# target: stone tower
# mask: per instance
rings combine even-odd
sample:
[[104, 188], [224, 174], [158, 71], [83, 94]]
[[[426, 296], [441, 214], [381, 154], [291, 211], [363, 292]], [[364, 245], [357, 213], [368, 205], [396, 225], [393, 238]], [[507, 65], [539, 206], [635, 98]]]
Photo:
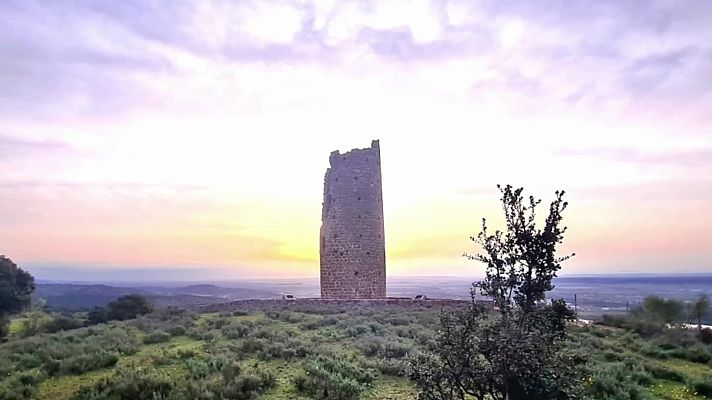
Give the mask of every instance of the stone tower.
[[342, 155], [337, 151], [332, 152], [329, 159], [330, 165], [325, 174], [322, 220], [320, 235], [320, 263], [321, 297], [328, 299], [361, 299], [386, 298], [385, 245], [379, 141], [373, 140], [370, 148], [352, 150]]

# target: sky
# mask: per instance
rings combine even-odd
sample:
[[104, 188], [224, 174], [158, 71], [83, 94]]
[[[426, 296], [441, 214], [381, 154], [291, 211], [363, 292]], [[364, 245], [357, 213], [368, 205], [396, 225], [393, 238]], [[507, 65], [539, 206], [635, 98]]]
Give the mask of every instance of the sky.
[[317, 277], [323, 179], [330, 151], [365, 147], [380, 138], [388, 274], [407, 276], [477, 276], [483, 267], [461, 256], [478, 250], [468, 238], [478, 232], [483, 217], [496, 228], [502, 221], [497, 184], [512, 184], [543, 200], [542, 217], [557, 188], [565, 190], [570, 204], [563, 221], [569, 227], [561, 252], [578, 254], [564, 264], [563, 274], [712, 272], [712, 23], [712, 1], [453, 1], [261, 1], [193, 0], [59, 1], [7, 0], [0, 2], [0, 252], [43, 279], [125, 279], [147, 276], [169, 279], [223, 279]]

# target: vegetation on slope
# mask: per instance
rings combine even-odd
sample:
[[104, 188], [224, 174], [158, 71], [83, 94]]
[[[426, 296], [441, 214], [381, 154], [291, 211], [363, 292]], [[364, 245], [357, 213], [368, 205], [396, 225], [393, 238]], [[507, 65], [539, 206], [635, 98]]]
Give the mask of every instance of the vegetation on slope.
[[[25, 338], [16, 337], [0, 346], [0, 399], [244, 399], [417, 399], [416, 387], [406, 377], [408, 361], [420, 352], [434, 348], [435, 333], [440, 327], [438, 310], [353, 309], [328, 312], [322, 310], [284, 311], [249, 314], [242, 313], [198, 314], [180, 310], [164, 310], [134, 319]], [[570, 326], [565, 351], [590, 358], [589, 369], [585, 376], [581, 397], [591, 399], [699, 399], [708, 398], [712, 371], [710, 361], [712, 349], [697, 339], [695, 332], [671, 328], [658, 335], [647, 337], [630, 330], [606, 326]]]

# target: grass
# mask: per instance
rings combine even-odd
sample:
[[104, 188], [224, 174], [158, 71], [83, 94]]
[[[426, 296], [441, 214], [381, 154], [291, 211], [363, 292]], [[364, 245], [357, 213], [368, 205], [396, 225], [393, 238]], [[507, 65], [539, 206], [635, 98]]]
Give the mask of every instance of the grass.
[[372, 400], [384, 400], [417, 399], [417, 392], [410, 382], [406, 378], [400, 377], [379, 377], [374, 383], [373, 388], [364, 394], [363, 399]]
[[[64, 400], [69, 399], [83, 386], [90, 386], [98, 381], [111, 375], [115, 368], [108, 368], [95, 371], [91, 371], [80, 375], [71, 375], [48, 379], [42, 382], [36, 396], [37, 400]], [[121, 358], [116, 367], [135, 365], [133, 366], [147, 367], [153, 364], [151, 356], [159, 354], [162, 349], [199, 349], [203, 343], [186, 337], [175, 337], [167, 344], [156, 344], [144, 345], [138, 353]]]
[[712, 368], [707, 365], [688, 361], [679, 359], [667, 359], [660, 362], [667, 367], [677, 371], [691, 377], [701, 378], [708, 377], [712, 377]]
[[63, 400], [70, 399], [77, 391], [82, 386], [88, 386], [96, 382], [100, 379], [112, 375], [112, 369], [101, 369], [103, 370], [91, 371], [81, 375], [76, 375], [64, 376], [57, 378], [50, 378], [41, 383], [35, 398], [39, 400]]
[[690, 390], [687, 386], [681, 383], [665, 381], [658, 381], [649, 389], [649, 393], [656, 399], [673, 400], [686, 400], [703, 399], [703, 396], [699, 396], [692, 392]]

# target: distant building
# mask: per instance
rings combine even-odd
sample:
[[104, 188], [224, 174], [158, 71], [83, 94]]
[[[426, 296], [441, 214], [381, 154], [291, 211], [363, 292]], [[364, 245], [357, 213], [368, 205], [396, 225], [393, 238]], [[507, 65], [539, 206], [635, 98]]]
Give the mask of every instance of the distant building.
[[379, 141], [373, 140], [370, 148], [352, 150], [342, 155], [337, 151], [332, 152], [329, 159], [330, 165], [325, 175], [321, 230], [320, 235], [320, 263], [321, 297], [328, 299], [369, 299], [386, 297], [385, 243]]

